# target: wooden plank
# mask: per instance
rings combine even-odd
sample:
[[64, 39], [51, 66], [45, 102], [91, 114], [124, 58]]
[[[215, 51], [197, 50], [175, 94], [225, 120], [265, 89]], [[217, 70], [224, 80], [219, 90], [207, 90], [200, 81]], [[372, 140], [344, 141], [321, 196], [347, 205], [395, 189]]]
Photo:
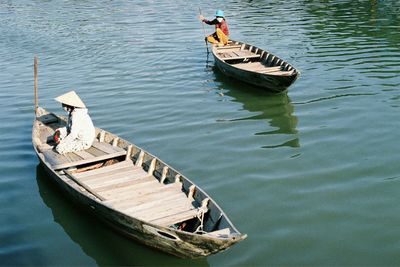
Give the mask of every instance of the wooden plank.
[[90, 159], [95, 157], [95, 156], [83, 150], [82, 151], [72, 152], [77, 155], [82, 159]]
[[95, 192], [88, 186], [81, 182], [75, 177], [74, 177], [73, 173], [69, 172], [66, 169], [64, 172], [68, 177], [69, 178], [82, 187], [88, 192], [95, 196], [102, 201], [106, 200], [105, 199], [105, 198]]
[[282, 67], [278, 66], [270, 67], [266, 66], [259, 62], [254, 62], [257, 64], [250, 63], [246, 63], [234, 64], [233, 66], [237, 67], [238, 68], [250, 71], [280, 71]]
[[163, 189], [159, 188], [159, 184], [156, 180], [152, 181], [150, 181], [152, 180], [141, 183], [127, 186], [122, 188], [118, 188], [110, 190], [104, 191], [103, 190], [102, 195], [107, 196], [111, 199], [121, 198], [127, 196], [137, 195], [141, 195], [150, 193], [162, 190]]
[[155, 199], [157, 200], [150, 201], [140, 204], [135, 205], [128, 208], [122, 209], [125, 213], [137, 213], [141, 212], [145, 210], [154, 210], [155, 212], [155, 208], [161, 209], [165, 209], [178, 203], [185, 202], [189, 204], [186, 195], [182, 192], [179, 194], [170, 194], [161, 198]]
[[170, 202], [172, 203], [166, 203], [170, 205], [161, 205], [157, 207], [155, 207], [151, 209], [145, 209], [137, 211], [131, 212], [125, 212], [125, 213], [137, 218], [139, 218], [146, 221], [151, 221], [170, 216], [181, 213], [188, 210], [195, 209], [195, 208], [191, 203], [191, 202], [186, 199], [186, 201], [182, 201], [182, 199], [177, 199], [177, 200]]
[[114, 183], [107, 185], [103, 185], [96, 187], [96, 192], [100, 192], [105, 191], [117, 189], [117, 188], [128, 187], [128, 186], [142, 183], [154, 180], [154, 177], [150, 176], [146, 176], [138, 179], [131, 179], [127, 181], [115, 181]]
[[79, 178], [83, 178], [89, 176], [96, 175], [116, 170], [122, 168], [128, 167], [130, 166], [134, 166], [132, 161], [122, 161], [111, 165], [107, 166], [97, 169], [84, 172], [77, 174], [74, 175], [78, 177]]
[[[119, 175], [114, 175], [110, 177], [104, 178], [106, 179], [96, 180], [90, 180], [85, 182], [85, 183], [89, 184], [94, 188], [101, 188], [103, 187], [126, 182], [131, 181], [144, 179], [147, 177], [151, 177], [153, 176], [148, 176], [142, 175], [144, 176], [138, 176], [132, 175], [132, 172], [126, 172]], [[153, 177], [152, 181], [153, 179], [156, 183], [157, 182], [159, 181], [157, 180]], [[112, 189], [109, 190], [111, 190], [118, 189], [116, 188]]]
[[234, 60], [243, 59], [258, 58], [261, 56], [257, 54], [253, 54], [253, 55], [240, 56], [228, 58], [223, 58], [223, 60]]
[[173, 199], [179, 197], [185, 198], [187, 196], [181, 191], [173, 191], [169, 192], [167, 191], [163, 191], [158, 193], [152, 194], [148, 194], [143, 196], [120, 200], [112, 202], [113, 201], [112, 199], [110, 204], [117, 209], [121, 210], [123, 211], [136, 206], [141, 205], [148, 203], [157, 202], [160, 200], [166, 201], [170, 199]]
[[183, 211], [179, 213], [152, 220], [149, 222], [162, 226], [167, 226], [171, 225], [188, 220], [189, 219], [194, 218], [197, 216], [198, 210], [196, 209], [188, 209], [190, 210]]
[[[97, 186], [106, 185], [112, 183], [113, 180], [117, 181], [117, 180], [121, 181], [122, 180], [130, 180], [141, 179], [149, 175], [144, 171], [140, 168], [125, 167], [127, 168], [117, 170], [110, 174], [102, 174], [97, 176], [85, 178], [85, 181], [92, 184], [97, 187]], [[153, 177], [154, 180], [159, 181], [157, 180]]]
[[112, 153], [124, 151], [126, 152], [125, 150], [117, 146], [112, 146], [112, 144], [102, 142], [98, 142], [97, 141], [93, 142], [92, 146], [108, 154], [112, 154]]
[[106, 153], [101, 150], [98, 149], [93, 147], [93, 146], [85, 150], [87, 152], [95, 156], [96, 157], [104, 156]]
[[52, 166], [53, 169], [55, 170], [67, 168], [69, 167], [81, 165], [98, 161], [109, 159], [125, 155], [126, 153], [125, 149], [124, 151], [118, 152], [116, 152], [112, 154], [106, 154], [89, 159], [85, 159], [69, 162], [61, 163], [53, 165]]
[[48, 151], [44, 151], [43, 154], [45, 158], [45, 160], [53, 166], [54, 165], [66, 164], [70, 162], [69, 159], [53, 150], [46, 150]]
[[[160, 185], [158, 182], [158, 185], [155, 184], [151, 187], [144, 183], [140, 184], [140, 185], [133, 188], [127, 188], [129, 189], [121, 192], [116, 191], [118, 190], [113, 191], [111, 194], [108, 194], [110, 200], [112, 199], [115, 200], [131, 199], [144, 197], [145, 196], [153, 194], [158, 194], [164, 192], [172, 192], [177, 191], [175, 192], [181, 191], [182, 184], [177, 183], [166, 185]], [[104, 193], [103, 193], [103, 194], [108, 195]], [[145, 184], [144, 186], [142, 185]]]
[[115, 168], [111, 170], [105, 171], [101, 173], [95, 173], [91, 175], [81, 176], [79, 176], [81, 180], [87, 181], [87, 182], [104, 179], [107, 180], [107, 178], [117, 177], [119, 173], [120, 174], [123, 174], [129, 172], [133, 172], [137, 170], [138, 172], [139, 168], [138, 167], [130, 166], [126, 166], [126, 167], [115, 169]]

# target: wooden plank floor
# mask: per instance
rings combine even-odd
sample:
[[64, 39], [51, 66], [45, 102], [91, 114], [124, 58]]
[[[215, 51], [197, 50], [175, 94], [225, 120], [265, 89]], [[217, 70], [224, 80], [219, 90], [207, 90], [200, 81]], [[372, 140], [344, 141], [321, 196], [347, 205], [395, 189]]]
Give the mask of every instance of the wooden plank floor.
[[53, 169], [57, 170], [71, 167], [98, 161], [109, 159], [121, 156], [126, 155], [126, 151], [121, 148], [107, 143], [95, 141], [90, 148], [82, 151], [76, 152], [67, 153], [63, 155], [57, 153], [53, 148], [53, 147], [46, 144], [48, 139], [50, 138], [54, 132], [54, 130], [48, 126], [44, 126], [40, 128], [40, 139], [43, 144], [40, 148], [40, 152], [42, 152], [45, 157], [46, 161], [51, 165]]
[[162, 184], [153, 176], [144, 171], [141, 166], [135, 166], [131, 160], [128, 160], [105, 167], [81, 173], [77, 173], [73, 174], [74, 178], [78, 180], [97, 194], [105, 198], [104, 203], [109, 205], [113, 208], [128, 215], [144, 221], [159, 221], [160, 225], [167, 226], [188, 219], [196, 217], [198, 210], [196, 204], [182, 190], [182, 183]]

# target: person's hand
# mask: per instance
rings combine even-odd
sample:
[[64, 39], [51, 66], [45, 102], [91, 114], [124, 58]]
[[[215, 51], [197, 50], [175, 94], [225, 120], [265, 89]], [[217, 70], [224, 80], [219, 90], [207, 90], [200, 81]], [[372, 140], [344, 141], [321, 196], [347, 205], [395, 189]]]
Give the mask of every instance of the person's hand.
[[60, 142], [60, 131], [58, 130], [56, 130], [53, 136], [53, 139], [56, 144], [59, 144]]
[[199, 15], [198, 19], [201, 21], [203, 21], [205, 19], [203, 15]]

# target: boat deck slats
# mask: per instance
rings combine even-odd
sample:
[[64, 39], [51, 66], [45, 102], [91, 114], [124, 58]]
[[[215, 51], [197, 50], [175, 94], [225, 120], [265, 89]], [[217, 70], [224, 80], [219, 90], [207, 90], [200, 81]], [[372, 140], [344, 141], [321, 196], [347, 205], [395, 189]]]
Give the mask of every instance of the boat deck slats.
[[127, 176], [135, 176], [137, 172], [139, 178], [140, 174], [146, 173], [139, 167], [133, 166], [125, 166], [127, 167], [122, 167], [118, 169], [111, 170], [107, 172], [98, 174], [94, 174], [89, 176], [80, 177], [80, 181], [81, 180], [88, 183], [95, 184], [100, 184], [109, 180], [120, 178]]
[[173, 225], [180, 222], [191, 219], [196, 217], [198, 213], [198, 209], [189, 209], [187, 210], [181, 211], [177, 213], [168, 215], [163, 217], [160, 217], [156, 219], [150, 221], [151, 223], [167, 227], [168, 226]]
[[132, 161], [128, 160], [127, 161], [123, 161], [107, 166], [106, 166], [96, 169], [80, 173], [75, 173], [75, 176], [80, 179], [83, 178], [87, 177], [94, 176], [106, 173], [111, 173], [116, 170], [127, 167], [133, 167], [134, 165]]
[[248, 50], [236, 50], [238, 51], [233, 51], [218, 53], [220, 57], [224, 60], [234, 60], [243, 59], [258, 58], [261, 56], [258, 54], [253, 53]]
[[133, 208], [136, 208], [137, 206], [148, 205], [152, 206], [154, 204], [149, 204], [151, 203], [155, 203], [167, 201], [172, 200], [179, 197], [186, 197], [186, 195], [181, 191], [175, 191], [177, 190], [171, 191], [170, 189], [170, 192], [165, 192], [163, 191], [158, 193], [143, 195], [145, 196], [131, 198], [122, 200], [123, 201], [119, 200], [119, 202], [114, 202], [114, 204], [110, 201], [113, 207], [117, 208], [123, 211], [128, 211]]
[[267, 66], [263, 64], [260, 62], [251, 62], [249, 63], [244, 63], [234, 64], [233, 66], [244, 70], [255, 71], [266, 70], [273, 71], [277, 71], [281, 70], [281, 67], [279, 66], [272, 66], [274, 67]]
[[71, 167], [90, 163], [103, 160], [110, 159], [120, 156], [126, 155], [126, 151], [119, 147], [113, 146], [107, 143], [102, 143], [95, 141], [91, 147], [83, 152], [80, 153], [74, 152], [67, 153], [63, 155], [59, 154], [53, 150], [47, 150], [43, 151], [46, 161], [49, 162], [54, 170], [57, 170]]
[[154, 207], [150, 209], [135, 210], [130, 212], [125, 212], [130, 216], [138, 218], [145, 221], [152, 221], [166, 217], [172, 216], [189, 210], [196, 209], [191, 203], [189, 199], [177, 199], [169, 202], [165, 202], [161, 205]]
[[[117, 199], [133, 197], [139, 198], [145, 195], [152, 194], [156, 194], [161, 192], [165, 190], [171, 186], [161, 185], [156, 179], [154, 179], [149, 181], [145, 181], [139, 184], [129, 185], [122, 188], [118, 188], [101, 192], [102, 195], [108, 199]], [[179, 185], [174, 185], [174, 190], [170, 191], [172, 192], [175, 190], [180, 190]]]
[[158, 213], [158, 210], [166, 210], [172, 206], [175, 206], [181, 203], [187, 203], [183, 205], [185, 205], [189, 207], [191, 207], [191, 203], [183, 192], [177, 192], [170, 194], [161, 198], [158, 198], [152, 201], [148, 201], [144, 203], [130, 206], [122, 210], [126, 213], [137, 214], [149, 212], [150, 210], [156, 212], [154, 213]]
[[151, 176], [144, 176], [146, 177], [138, 178], [131, 178], [127, 180], [120, 180], [116, 179], [111, 183], [106, 184], [95, 187], [94, 188], [97, 192], [101, 193], [102, 192], [109, 191], [122, 188], [128, 187], [139, 184], [148, 182], [156, 180]]
[[232, 65], [234, 66], [241, 69], [260, 73], [267, 74], [284, 76], [288, 75], [292, 75], [294, 71], [283, 71], [281, 66], [276, 66], [270, 67], [266, 66], [260, 62], [253, 62], [249, 63], [242, 63]]
[[162, 187], [156, 187], [151, 191], [132, 192], [131, 194], [108, 200], [106, 202], [114, 207], [123, 209], [124, 208], [144, 203], [148, 201], [152, 201], [163, 197], [168, 196], [175, 194], [184, 194], [181, 189], [181, 185], [177, 184], [169, 184]]

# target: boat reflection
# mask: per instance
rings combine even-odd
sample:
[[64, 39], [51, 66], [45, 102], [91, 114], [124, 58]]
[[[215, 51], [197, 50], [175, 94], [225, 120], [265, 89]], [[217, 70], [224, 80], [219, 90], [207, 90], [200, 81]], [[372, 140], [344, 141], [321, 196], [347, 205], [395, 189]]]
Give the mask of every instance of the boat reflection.
[[79, 208], [73, 203], [70, 200], [46, 174], [42, 166], [38, 165], [36, 169], [37, 182], [40, 195], [46, 205], [51, 209], [55, 222], [61, 226], [72, 240], [80, 246], [85, 254], [95, 260], [98, 265], [103, 266], [158, 266], [162, 265], [169, 266], [209, 266], [206, 259], [193, 260], [181, 259], [162, 253], [135, 242], [117, 233], [84, 210]]
[[237, 82], [225, 77], [217, 71], [215, 73], [215, 81], [220, 85], [219, 89], [225, 89], [224, 94], [233, 98], [231, 101], [242, 104], [243, 109], [257, 114], [246, 117], [233, 119], [229, 121], [256, 120], [266, 121], [268, 125], [267, 129], [264, 131], [255, 133], [255, 135], [283, 135], [285, 140], [279, 144], [275, 145], [266, 145], [262, 148], [274, 148], [286, 146], [289, 147], [300, 147], [297, 128], [298, 119], [294, 114], [294, 108], [287, 93], [273, 94], [270, 93], [246, 84]]

